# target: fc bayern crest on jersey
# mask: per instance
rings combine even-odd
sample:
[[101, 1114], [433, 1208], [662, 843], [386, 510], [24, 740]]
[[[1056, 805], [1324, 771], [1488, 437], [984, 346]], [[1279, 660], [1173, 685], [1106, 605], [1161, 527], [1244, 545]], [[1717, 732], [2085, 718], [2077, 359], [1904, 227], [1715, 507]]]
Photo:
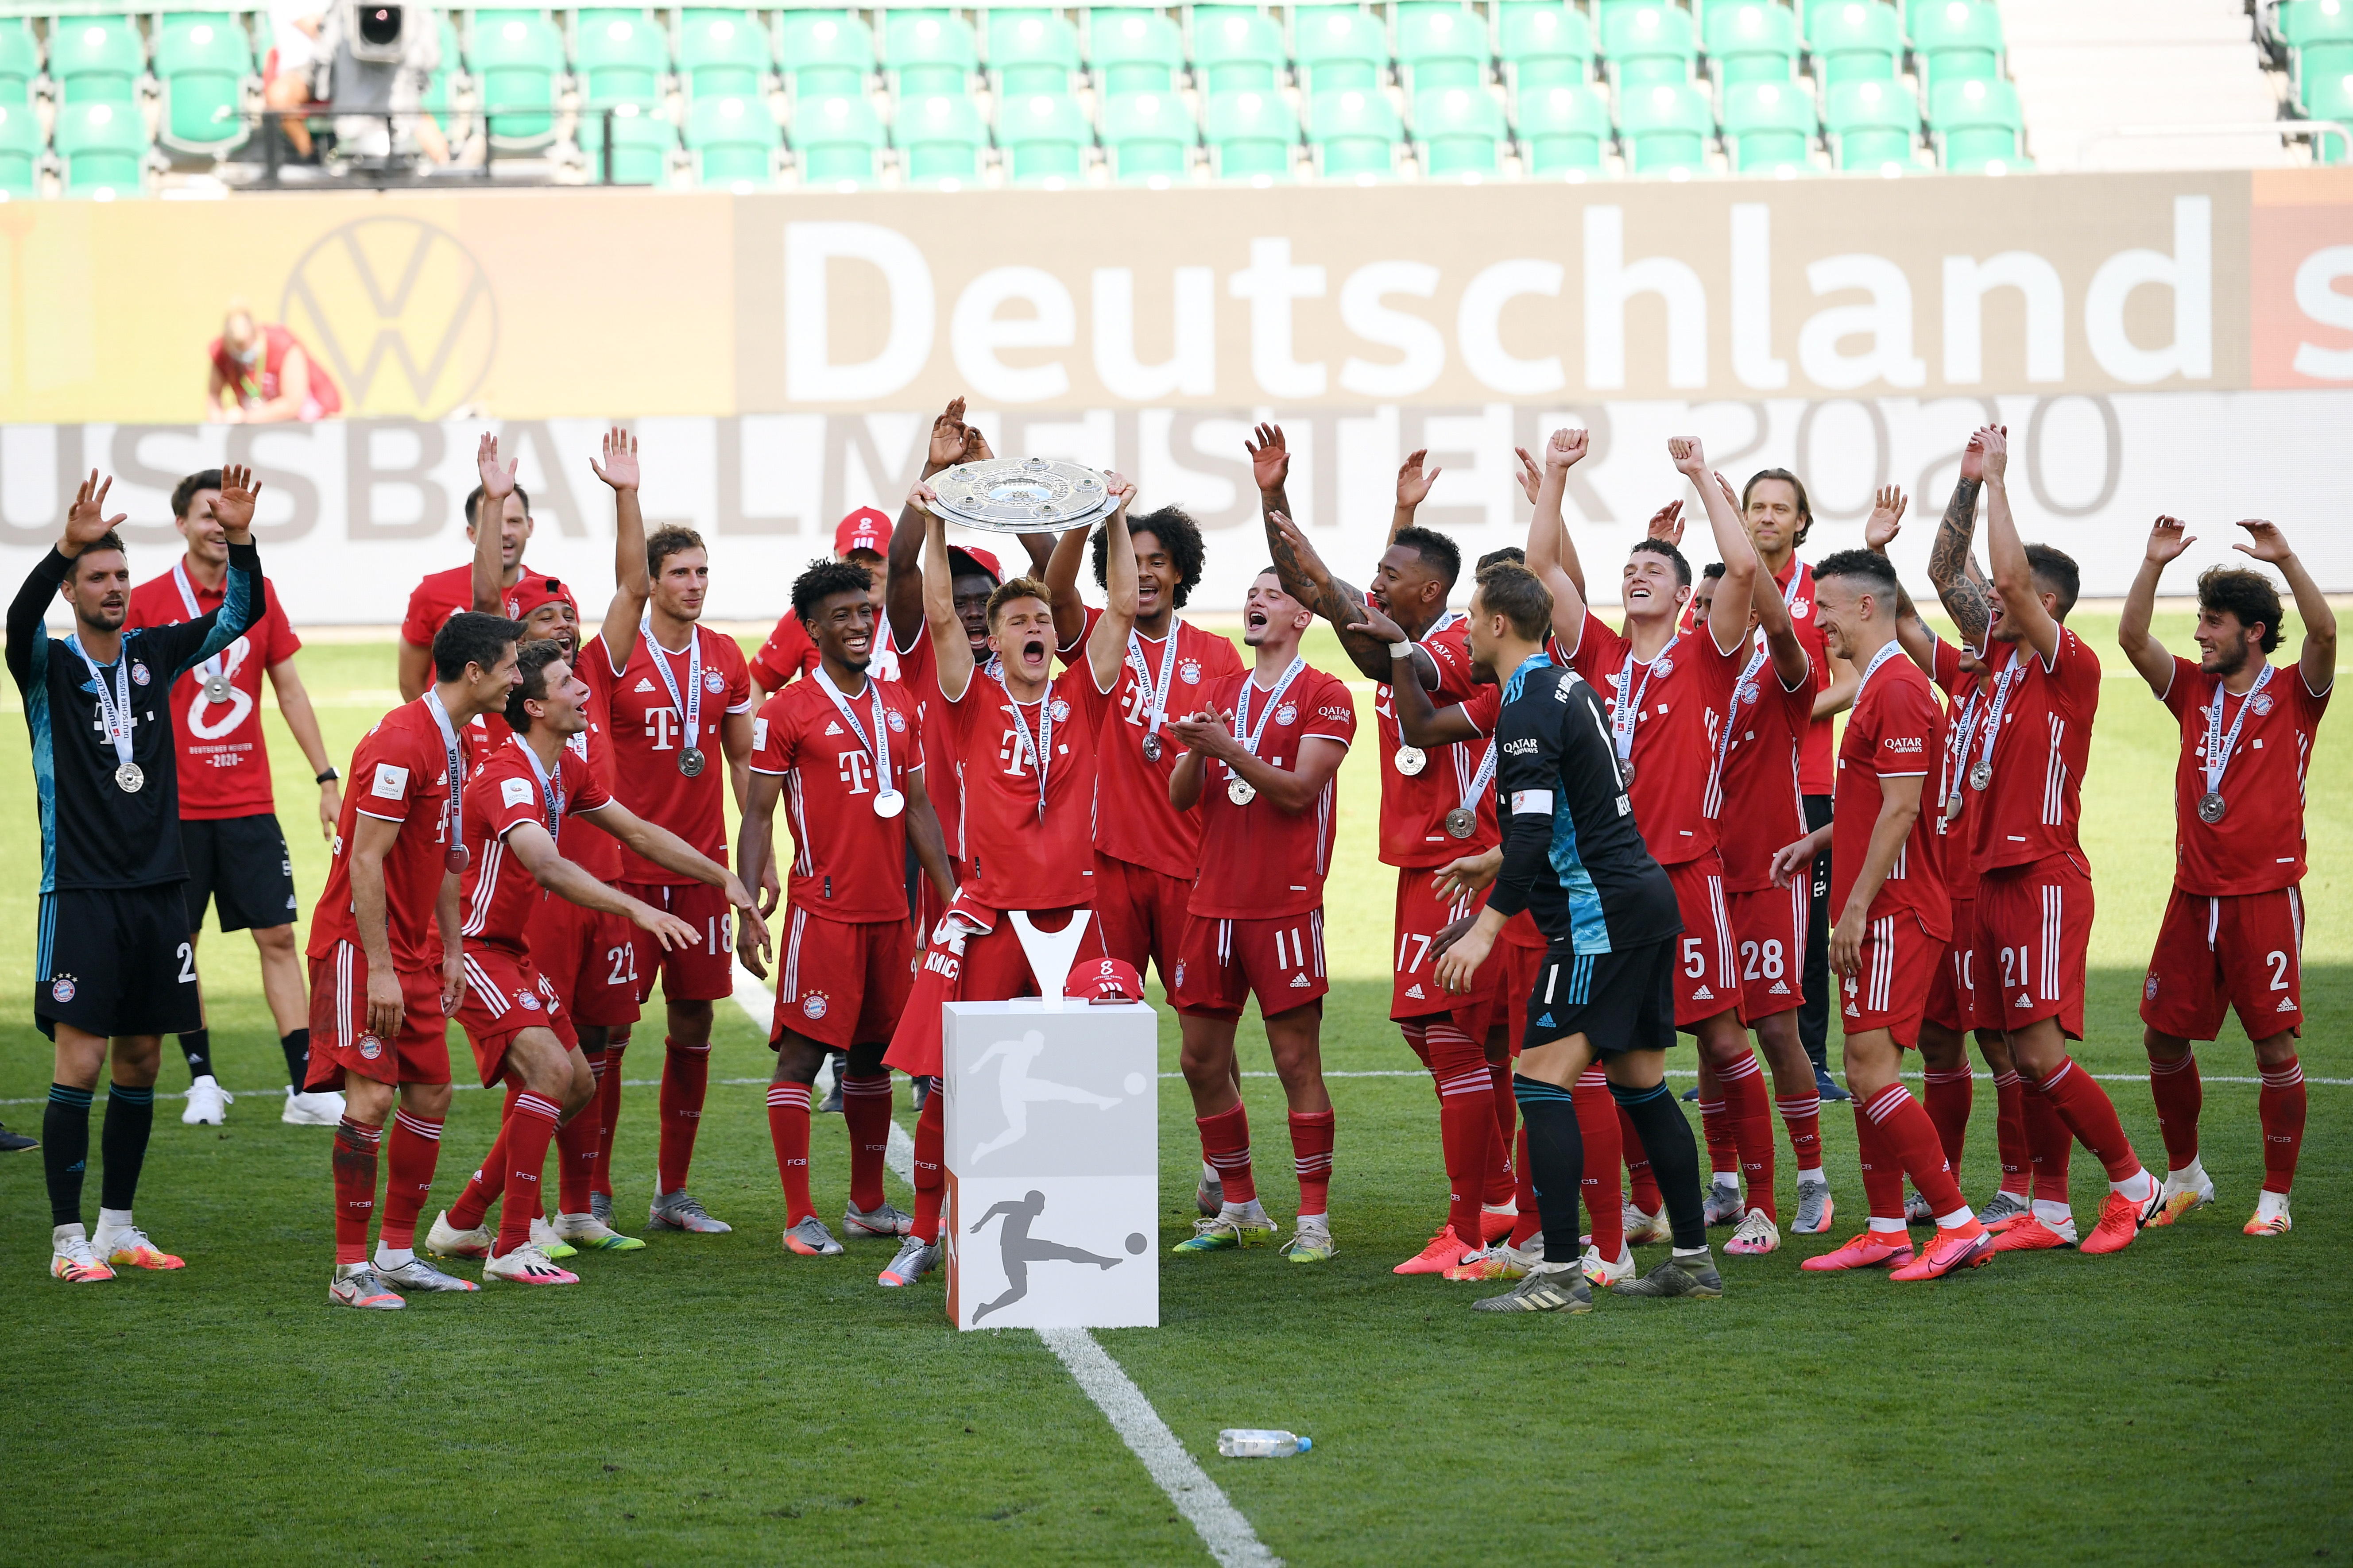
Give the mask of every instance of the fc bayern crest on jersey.
[[812, 1020], [820, 1020], [826, 1016], [828, 1006], [828, 1000], [823, 993], [811, 993], [805, 996], [800, 1005], [801, 1010], [807, 1017]]
[[375, 1061], [383, 1055], [384, 1047], [382, 1041], [375, 1034], [362, 1034], [356, 1042], [357, 1052], [364, 1060]]
[[54, 978], [50, 990], [52, 1000], [60, 1005], [70, 1003], [77, 993], [76, 983], [71, 975], [60, 975]]
[[903, 733], [906, 729], [906, 721], [902, 714], [896, 710], [886, 710], [885, 721], [890, 730], [895, 733]]
[[1789, 605], [1789, 612], [1793, 619], [1804, 619], [1810, 614], [1812, 606], [1810, 600], [1799, 598]]
[[517, 991], [516, 997], [518, 1005], [527, 1011], [538, 1011], [541, 1007], [540, 1000], [529, 988]]
[[2272, 710], [2274, 701], [2268, 693], [2257, 693], [2249, 701], [2258, 717], [2267, 715]]
[[1654, 678], [1663, 679], [1671, 678], [1673, 672], [1674, 666], [1672, 657], [1662, 655], [1655, 660], [1652, 666], [1652, 674]]
[[131, 678], [136, 685], [142, 687], [149, 685], [152, 679], [143, 662], [133, 660], [131, 667]]
[[1071, 715], [1071, 706], [1066, 699], [1057, 697], [1051, 703], [1050, 711], [1051, 717], [1055, 722], [1063, 722], [1068, 721]]
[[704, 671], [703, 682], [706, 692], [714, 696], [723, 694], [725, 689], [725, 679], [716, 668]]
[[1281, 726], [1290, 726], [1296, 722], [1298, 710], [1295, 704], [1285, 702], [1277, 709], [1272, 716], [1275, 723]]
[[1745, 704], [1758, 702], [1760, 696], [1759, 687], [1755, 682], [1745, 682], [1739, 686], [1736, 695], [1739, 701]]
[[1202, 668], [1198, 659], [1187, 658], [1180, 661], [1178, 668], [1179, 676], [1187, 685], [1198, 685], [1202, 678]]

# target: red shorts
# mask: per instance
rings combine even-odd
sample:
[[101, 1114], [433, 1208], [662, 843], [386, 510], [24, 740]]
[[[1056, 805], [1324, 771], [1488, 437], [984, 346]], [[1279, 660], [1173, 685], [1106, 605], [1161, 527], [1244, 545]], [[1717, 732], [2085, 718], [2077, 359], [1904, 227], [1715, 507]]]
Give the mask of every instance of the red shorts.
[[1843, 1032], [1848, 1037], [1886, 1028], [1898, 1047], [1915, 1047], [1930, 987], [1946, 943], [1929, 935], [1911, 911], [1901, 910], [1869, 921], [1860, 951], [1857, 973], [1840, 981]]
[[1397, 1022], [1411, 1022], [1451, 1012], [1462, 1031], [1475, 1040], [1484, 1040], [1494, 1005], [1493, 976], [1484, 967], [1475, 978], [1475, 990], [1459, 996], [1447, 991], [1435, 978], [1435, 940], [1447, 924], [1483, 908], [1488, 894], [1484, 891], [1449, 903], [1431, 886], [1437, 867], [1398, 868], [1394, 920], [1396, 941], [1390, 1017]]
[[1689, 1033], [1699, 1022], [1736, 1007], [1741, 998], [1730, 919], [1720, 857], [1712, 851], [1695, 859], [1666, 868], [1675, 894], [1684, 932], [1675, 941], [1675, 1028]]
[[1238, 1017], [1248, 1000], [1255, 994], [1263, 1016], [1273, 1017], [1318, 1000], [1328, 992], [1321, 908], [1304, 914], [1254, 920], [1189, 916], [1175, 973], [1174, 1004], [1181, 1014], [1229, 1019]]
[[399, 1035], [389, 1044], [366, 1029], [366, 959], [356, 944], [342, 941], [328, 954], [310, 961], [311, 1054], [305, 1086], [307, 1090], [342, 1089], [347, 1071], [386, 1084], [448, 1084], [451, 1077], [438, 971], [399, 973], [405, 1012]]
[[1512, 1054], [1515, 1058], [1520, 1053], [1526, 1030], [1529, 1000], [1547, 951], [1540, 937], [1535, 945], [1514, 940], [1514, 933], [1525, 921], [1532, 933], [1535, 928], [1524, 913], [1514, 917], [1493, 948], [1485, 968], [1491, 974], [1496, 1005], [1504, 1008]]
[[1158, 969], [1164, 990], [1174, 995], [1173, 972], [1184, 954], [1189, 918], [1187, 910], [1193, 882], [1123, 861], [1098, 852], [1095, 862], [1093, 910], [1109, 955], [1130, 963], [1143, 978], [1148, 962]]
[[1980, 877], [1976, 902], [1979, 986], [2001, 988], [1984, 1004], [1984, 1025], [2014, 1032], [2042, 1019], [2055, 1017], [2067, 1038], [2083, 1038], [2087, 944], [2094, 916], [2093, 889], [2087, 869], [2072, 856], [2059, 855], [2021, 866], [1986, 872]]
[[[1009, 914], [999, 913], [991, 931], [941, 938], [935, 933], [928, 942], [884, 1058], [886, 1065], [913, 1076], [939, 1076], [943, 1070], [942, 1005], [952, 1001], [1006, 1000], [1040, 994]], [[1091, 917], [1071, 966], [1108, 958], [1098, 925]], [[1040, 929], [1058, 928], [1058, 916], [1079, 911], [1035, 910]], [[1068, 976], [1056, 978], [1058, 993]]]
[[1738, 966], [1740, 1019], [1744, 1026], [1753, 1026], [1758, 1020], [1798, 1008], [1803, 1001], [1802, 979], [1810, 903], [1808, 879], [1797, 879], [1788, 887], [1726, 893]]
[[915, 952], [912, 928], [904, 920], [865, 922], [839, 921], [796, 908], [786, 917], [779, 963], [777, 992], [770, 1032], [773, 1046], [786, 1030], [829, 1047], [886, 1042], [892, 1037], [913, 986]]
[[1957, 898], [1952, 903], [1952, 937], [1946, 949], [1945, 959], [1930, 986], [1924, 1020], [1957, 1033], [2000, 1027], [1999, 1016], [1989, 1014], [1989, 999], [1981, 994], [1977, 982], [1983, 972], [1978, 952], [1979, 933], [1976, 900]]
[[545, 898], [532, 921], [530, 942], [533, 966], [552, 985], [576, 1026], [627, 1027], [639, 1017], [636, 944], [644, 935], [624, 916], [588, 909], [551, 894]]
[[466, 989], [456, 1016], [472, 1048], [483, 1087], [490, 1087], [502, 1079], [506, 1056], [514, 1037], [532, 1027], [548, 1027], [568, 1050], [578, 1047], [573, 1021], [565, 1010], [552, 984], [537, 971], [531, 957], [495, 946], [470, 944], [465, 954]]
[[635, 928], [638, 980], [636, 1000], [641, 1007], [650, 999], [658, 977], [667, 1002], [714, 1001], [733, 995], [733, 910], [723, 889], [703, 884], [620, 884], [617, 889], [683, 920], [697, 930], [702, 939], [689, 947], [663, 951], [657, 941]]
[[2298, 887], [2253, 894], [2215, 897], [2188, 894], [2177, 889], [2170, 895], [2144, 985], [2143, 1021], [2154, 1030], [2189, 1039], [2214, 1040], [2227, 1008], [2234, 1009], [2251, 1041], [2263, 1039], [2285, 1030], [2301, 1035], [2300, 998], [2303, 911]]

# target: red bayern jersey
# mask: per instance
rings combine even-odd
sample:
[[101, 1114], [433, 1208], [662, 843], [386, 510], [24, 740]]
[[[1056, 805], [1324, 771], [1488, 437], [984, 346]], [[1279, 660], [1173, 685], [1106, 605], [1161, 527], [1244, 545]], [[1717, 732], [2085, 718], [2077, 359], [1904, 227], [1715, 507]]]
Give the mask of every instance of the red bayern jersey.
[[821, 670], [771, 695], [755, 717], [752, 772], [781, 777], [784, 814], [796, 845], [787, 890], [790, 904], [843, 922], [905, 920], [906, 815], [881, 817], [873, 811], [879, 783], [874, 705], [879, 696], [894, 788], [904, 795], [907, 773], [924, 769], [921, 715], [915, 700], [902, 684], [869, 679], [866, 690], [844, 699], [858, 723], [849, 725], [827, 693], [830, 683]]
[[[817, 647], [794, 611], [787, 610], [750, 661], [751, 670], [761, 686], [772, 692], [817, 668], [820, 659]], [[899, 661], [883, 622], [879, 617], [868, 675], [871, 678], [893, 682], [900, 679]]]
[[[993, 910], [1050, 910], [1092, 903], [1098, 730], [1110, 696], [1097, 689], [1091, 666], [1082, 660], [1053, 679], [1043, 701], [1017, 705], [999, 679], [976, 668], [960, 698], [944, 701], [944, 727], [952, 731], [952, 750], [964, 763], [964, 819], [976, 881], [968, 886], [979, 904]], [[1041, 817], [1039, 780], [1032, 745], [1044, 745], [1048, 758]], [[1050, 739], [1042, 732], [1041, 712], [1051, 715]]]
[[[1301, 914], [1320, 908], [1332, 856], [1336, 818], [1336, 773], [1308, 809], [1293, 814], [1280, 810], [1261, 793], [1245, 805], [1235, 805], [1228, 794], [1231, 772], [1223, 763], [1205, 765], [1200, 799], [1187, 816], [1198, 823], [1200, 868], [1187, 907], [1193, 915], [1223, 919], [1268, 919]], [[1345, 683], [1310, 667], [1302, 668], [1271, 710], [1265, 705], [1272, 693], [1239, 671], [1203, 685], [1204, 702], [1220, 712], [1234, 711], [1245, 681], [1251, 684], [1248, 729], [1256, 729], [1262, 714], [1256, 754], [1273, 767], [1296, 767], [1302, 741], [1320, 737], [1352, 745], [1357, 716]], [[1237, 736], [1245, 731], [1237, 712]]]
[[[1114, 858], [1166, 875], [1190, 879], [1198, 867], [1201, 818], [1195, 813], [1177, 813], [1169, 803], [1168, 781], [1183, 751], [1165, 731], [1166, 721], [1201, 711], [1214, 685], [1223, 681], [1229, 692], [1238, 690], [1244, 666], [1230, 639], [1173, 617], [1176, 648], [1166, 692], [1161, 758], [1155, 763], [1144, 757], [1142, 746], [1149, 727], [1149, 693], [1137, 676], [1133, 654], [1123, 663], [1121, 679], [1103, 716], [1098, 754], [1100, 849]], [[1158, 681], [1163, 660], [1168, 657], [1168, 640], [1138, 634], [1131, 647], [1140, 653], [1152, 680]], [[1103, 612], [1089, 605], [1080, 639], [1061, 656], [1076, 664], [1085, 661], [1087, 643]]]
[[[936, 661], [927, 631], [919, 627], [913, 647], [896, 650], [901, 682], [914, 699], [923, 728], [926, 792], [941, 824], [947, 852], [960, 866], [967, 861], [962, 760], [955, 728], [946, 721], [946, 704], [938, 685]], [[971, 679], [977, 681], [988, 679], [977, 668]]]
[[1794, 689], [1783, 685], [1768, 651], [1760, 645], [1736, 684], [1728, 726], [1718, 731], [1725, 750], [1716, 786], [1720, 795], [1719, 837], [1726, 891], [1760, 891], [1773, 886], [1770, 863], [1774, 853], [1809, 832], [1804, 815], [1801, 753], [1823, 668], [1817, 644], [1806, 644], [1810, 668]]
[[1893, 652], [1862, 685], [1841, 736], [1832, 823], [1832, 865], [1830, 891], [1831, 918], [1839, 918], [1864, 863], [1883, 803], [1882, 780], [1911, 776], [1921, 780], [1920, 811], [1868, 911], [1873, 920], [1901, 912], [1915, 915], [1926, 935], [1941, 941], [1952, 936], [1950, 896], [1944, 878], [1932, 792], [1946, 734], [1944, 716], [1928, 678], [1892, 643]]
[[349, 859], [360, 815], [400, 825], [397, 837], [384, 861], [385, 919], [389, 947], [396, 968], [406, 973], [439, 969], [441, 950], [433, 934], [434, 915], [449, 847], [448, 812], [451, 783], [441, 731], [426, 697], [394, 710], [363, 738], [353, 756], [325, 887], [313, 911], [307, 953], [313, 958], [328, 955], [338, 941], [360, 942], [352, 900]]
[[[1830, 663], [1825, 635], [1815, 608], [1815, 591], [1812, 568], [1792, 556], [1789, 565], [1775, 576], [1791, 616], [1793, 629], [1807, 652], [1816, 673], [1817, 693], [1830, 684]], [[1808, 795], [1831, 794], [1834, 779], [1834, 717], [1812, 718], [1809, 710], [1799, 750], [1799, 771], [1801, 791]]]
[[[1989, 703], [1989, 682], [1960, 668], [1964, 650], [1939, 638], [1935, 642], [1932, 684], [1947, 696], [1947, 735], [1939, 767], [1932, 772], [1933, 803], [1924, 795], [1924, 811], [1934, 811], [1949, 895], [1956, 902], [1976, 898], [1978, 879], [1971, 849], [1976, 805], [1982, 796], [1965, 783]], [[1957, 812], [1950, 805], [1957, 794], [1961, 805]]]
[[1381, 755], [1380, 861], [1399, 868], [1436, 867], [1498, 844], [1493, 770], [1477, 795], [1475, 829], [1470, 838], [1455, 838], [1444, 827], [1447, 814], [1461, 806], [1493, 742], [1493, 731], [1501, 703], [1501, 687], [1474, 683], [1467, 643], [1467, 622], [1451, 612], [1418, 641], [1435, 662], [1440, 681], [1430, 699], [1440, 708], [1461, 705], [1482, 739], [1427, 751], [1420, 773], [1409, 775], [1398, 771], [1395, 759], [1404, 745], [1389, 684], [1376, 684], [1374, 703]]
[[[529, 925], [543, 901], [537, 879], [507, 849], [507, 835], [528, 822], [549, 829], [549, 809], [533, 762], [520, 740], [510, 737], [470, 773], [463, 796], [464, 824], [470, 857], [461, 884], [461, 931], [466, 945], [487, 944], [521, 955], [527, 951]], [[560, 850], [573, 850], [590, 839], [610, 839], [603, 831], [584, 824], [566, 834], [565, 818], [611, 805], [611, 797], [596, 780], [585, 758], [567, 744], [559, 751], [557, 769], [550, 781], [558, 784], [556, 823], [551, 832]]]
[[[2096, 656], [2073, 631], [2062, 626], [2053, 654], [2048, 662], [2025, 643], [1995, 645], [1995, 689], [1968, 759], [1972, 768], [1984, 754], [1987, 727], [1992, 727], [1991, 779], [1973, 806], [1978, 818], [1972, 842], [1975, 868], [1979, 873], [2063, 854], [2079, 856], [2080, 795], [2100, 692], [2100, 668]], [[2001, 695], [2001, 677], [2015, 670], [2007, 697]], [[2000, 704], [1998, 724], [1992, 708]]]
[[2251, 894], [2295, 886], [2306, 875], [2305, 788], [2313, 741], [2332, 691], [2310, 692], [2296, 664], [2274, 667], [2257, 691], [2223, 697], [2220, 734], [2229, 754], [2217, 791], [2223, 798], [2223, 816], [2212, 825], [2201, 820], [2196, 807], [2208, 791], [2206, 766], [2211, 708], [2222, 682], [2191, 660], [2177, 658], [2164, 703], [2180, 721], [2181, 743], [2176, 774], [2177, 856], [2176, 888], [2200, 898]]
[[[613, 680], [607, 648], [600, 636], [591, 639], [581, 650], [575, 668], [591, 692], [583, 710], [589, 726], [586, 732], [568, 738], [566, 744], [583, 754], [598, 786], [608, 795], [616, 795], [617, 787], [610, 705]], [[620, 880], [622, 849], [617, 840], [601, 831], [581, 834], [567, 848], [567, 858], [605, 883]]]
[[[264, 609], [257, 623], [216, 656], [219, 670], [231, 682], [228, 701], [215, 704], [205, 698], [203, 670], [194, 668], [174, 680], [168, 697], [179, 747], [176, 769], [183, 820], [223, 819], [271, 813], [275, 805], [259, 706], [264, 671], [291, 657], [301, 647], [268, 579], [263, 579]], [[164, 626], [193, 619], [217, 609], [225, 600], [225, 587], [208, 591], [190, 573], [185, 580], [197, 605], [192, 616], [173, 572], [134, 587], [129, 600], [127, 627]]]
[[1718, 846], [1720, 799], [1712, 785], [1716, 738], [1746, 655], [1738, 647], [1729, 653], [1719, 649], [1704, 622], [1677, 635], [1647, 664], [1633, 658], [1630, 641], [1588, 610], [1569, 665], [1600, 693], [1615, 724], [1620, 700], [1620, 674], [1626, 671], [1626, 700], [1635, 707], [1630, 756], [1635, 773], [1628, 793], [1644, 844], [1660, 865], [1676, 865], [1698, 858]]
[[472, 609], [472, 566], [469, 564], [427, 575], [412, 592], [400, 631], [402, 639], [416, 647], [429, 647], [437, 633], [453, 614]]
[[[609, 650], [601, 650], [598, 663], [610, 676], [609, 714], [615, 753], [615, 796], [638, 816], [668, 830], [723, 867], [729, 863], [723, 814], [728, 766], [721, 738], [723, 717], [751, 711], [750, 675], [744, 657], [731, 637], [695, 628], [687, 644], [675, 650], [659, 649], [649, 630], [641, 628], [624, 668], [613, 670]], [[664, 659], [682, 704], [699, 661], [702, 686], [695, 745], [704, 755], [704, 767], [694, 778], [681, 773], [679, 764], [687, 746], [684, 718], [653, 661]], [[632, 883], [685, 885], [694, 879], [666, 869], [622, 847], [620, 880]]]

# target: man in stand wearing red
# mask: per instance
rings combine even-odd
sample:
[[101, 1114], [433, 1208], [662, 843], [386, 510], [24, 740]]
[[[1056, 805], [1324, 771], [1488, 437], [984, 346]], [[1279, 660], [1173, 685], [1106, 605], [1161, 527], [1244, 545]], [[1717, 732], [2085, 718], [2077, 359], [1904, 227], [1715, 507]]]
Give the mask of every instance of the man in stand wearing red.
[[2198, 1156], [2201, 1089], [2192, 1040], [2213, 1041], [2227, 1008], [2235, 1010], [2253, 1047], [2262, 1083], [2258, 1101], [2266, 1175], [2245, 1235], [2275, 1237], [2292, 1229], [2289, 1198], [2306, 1120], [2306, 1091], [2296, 1047], [2301, 1027], [2302, 879], [2306, 868], [2305, 805], [2307, 763], [2333, 685], [2337, 631], [2333, 610], [2275, 524], [2253, 519], [2238, 523], [2250, 536], [2237, 550], [2279, 571], [2291, 587], [2305, 630], [2296, 665], [2274, 668], [2267, 658], [2284, 638], [2278, 591], [2259, 571], [2211, 566], [2198, 578], [2197, 661], [2172, 657], [2148, 632], [2156, 590], [2164, 568], [2195, 542], [2177, 519], [2158, 518], [2123, 611], [2118, 636], [2127, 658], [2180, 724], [2180, 753], [2176, 773], [2177, 867], [2173, 889], [2147, 974], [2141, 1011], [2152, 1090], [2169, 1161], [2157, 1226], [2212, 1202], [2215, 1190]]

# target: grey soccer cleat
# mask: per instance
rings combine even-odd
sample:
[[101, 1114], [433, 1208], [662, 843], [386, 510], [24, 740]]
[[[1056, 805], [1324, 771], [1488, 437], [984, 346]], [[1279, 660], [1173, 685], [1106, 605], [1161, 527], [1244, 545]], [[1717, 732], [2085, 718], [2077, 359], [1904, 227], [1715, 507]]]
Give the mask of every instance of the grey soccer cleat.
[[919, 1113], [923, 1110], [932, 1093], [935, 1090], [938, 1080], [935, 1077], [925, 1075], [913, 1076], [911, 1082], [911, 1096], [913, 1109]]
[[801, 1256], [826, 1257], [840, 1255], [845, 1249], [816, 1215], [810, 1215], [784, 1231], [783, 1245], [786, 1251]]
[[826, 1094], [816, 1109], [820, 1114], [843, 1114], [843, 1082], [847, 1068], [847, 1052], [833, 1054], [831, 1062], [832, 1073], [831, 1082]]
[[1223, 1203], [1222, 1181], [1216, 1171], [1205, 1163], [1201, 1167], [1202, 1174], [1197, 1184], [1196, 1197], [1197, 1208], [1204, 1217], [1213, 1217], [1222, 1212]]
[[932, 1269], [937, 1261], [938, 1244], [926, 1242], [909, 1235], [902, 1242], [892, 1263], [878, 1277], [878, 1282], [887, 1288], [898, 1288], [910, 1285]]
[[1935, 1216], [1926, 1199], [1915, 1191], [1907, 1194], [1905, 1205], [1905, 1216], [1907, 1226], [1918, 1226], [1934, 1224]]
[[913, 1225], [913, 1217], [885, 1201], [871, 1211], [861, 1211], [853, 1205], [846, 1205], [843, 1219], [845, 1234], [851, 1237], [901, 1237], [909, 1234]]
[[1715, 1299], [1723, 1296], [1723, 1283], [1710, 1253], [1689, 1258], [1670, 1258], [1644, 1276], [1610, 1286], [1613, 1293], [1630, 1297]]
[[1711, 1183], [1704, 1191], [1704, 1224], [1710, 1227], [1736, 1224], [1746, 1214], [1746, 1205], [1742, 1192], [1737, 1185], [1726, 1185], [1721, 1183]]
[[1995, 1230], [2013, 1221], [2027, 1217], [2031, 1212], [2031, 1203], [2006, 1190], [2000, 1190], [1978, 1214], [1978, 1220], [1988, 1230]]
[[591, 1194], [590, 1214], [596, 1220], [609, 1226], [613, 1211], [611, 1194], [599, 1192]]
[[1567, 1311], [1573, 1314], [1589, 1311], [1593, 1304], [1591, 1288], [1577, 1267], [1543, 1264], [1529, 1273], [1510, 1291], [1473, 1301], [1472, 1310], [1493, 1312]]
[[328, 1300], [331, 1305], [370, 1310], [400, 1310], [406, 1306], [404, 1300], [386, 1286], [369, 1262], [352, 1265], [338, 1265], [332, 1274]]
[[1799, 1184], [1797, 1215], [1790, 1228], [1793, 1234], [1809, 1235], [1827, 1234], [1835, 1213], [1835, 1205], [1828, 1182], [1802, 1182]]
[[410, 1260], [396, 1268], [386, 1268], [379, 1267], [375, 1270], [381, 1280], [396, 1289], [415, 1291], [463, 1293], [479, 1291], [478, 1283], [439, 1270], [421, 1258], [412, 1257]]
[[691, 1194], [681, 1189], [671, 1193], [658, 1193], [649, 1208], [649, 1224], [650, 1227], [705, 1235], [726, 1234], [732, 1231], [732, 1226], [711, 1216]]

